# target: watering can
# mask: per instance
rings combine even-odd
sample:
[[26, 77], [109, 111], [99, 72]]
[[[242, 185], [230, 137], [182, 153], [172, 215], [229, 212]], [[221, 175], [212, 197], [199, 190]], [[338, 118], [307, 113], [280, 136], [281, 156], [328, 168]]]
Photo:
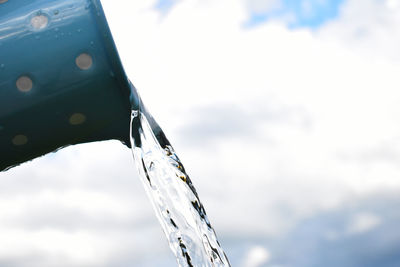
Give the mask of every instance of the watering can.
[[69, 145], [113, 139], [119, 140], [130, 147], [129, 129], [132, 108], [139, 105], [139, 98], [135, 89], [130, 83], [126, 76], [99, 0], [0, 0], [0, 171], [4, 170]]

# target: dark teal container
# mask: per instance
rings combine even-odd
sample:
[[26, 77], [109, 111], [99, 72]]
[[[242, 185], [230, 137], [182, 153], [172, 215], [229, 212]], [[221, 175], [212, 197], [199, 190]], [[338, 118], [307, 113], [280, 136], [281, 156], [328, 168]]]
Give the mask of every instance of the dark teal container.
[[131, 108], [139, 101], [136, 92], [129, 82], [124, 71], [109, 29], [100, 1], [95, 0], [0, 0], [0, 171], [69, 145], [103, 140], [116, 139], [130, 146], [129, 132]]

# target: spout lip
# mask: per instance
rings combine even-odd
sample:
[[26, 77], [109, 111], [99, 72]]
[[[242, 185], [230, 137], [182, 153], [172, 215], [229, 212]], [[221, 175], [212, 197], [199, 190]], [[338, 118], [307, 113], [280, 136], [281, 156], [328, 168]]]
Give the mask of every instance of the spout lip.
[[130, 137], [127, 133], [128, 133], [131, 126], [130, 118], [131, 116], [131, 111], [134, 109], [139, 110], [141, 100], [136, 88], [133, 84], [129, 79], [126, 74], [115, 43], [103, 8], [100, 0], [91, 0], [95, 9], [98, 28], [100, 30], [103, 37], [104, 44], [107, 50], [108, 59], [112, 67], [115, 72], [115, 76], [120, 89], [127, 112], [127, 116], [129, 117], [129, 121], [128, 130], [125, 132], [121, 132], [121, 133], [118, 139], [125, 145], [129, 148], [132, 148]]
[[127, 76], [125, 71], [120, 57], [113, 37], [103, 8], [100, 0], [90, 0], [93, 5], [97, 24], [98, 24], [98, 28], [103, 39], [104, 45], [107, 51], [107, 56], [114, 73], [118, 86], [121, 92], [123, 102], [126, 109], [126, 113], [127, 119], [124, 119], [122, 125], [124, 125], [129, 121], [129, 125], [124, 126], [119, 130], [120, 134], [117, 138], [125, 145], [129, 148], [131, 148], [130, 137], [129, 138], [130, 121], [131, 111], [134, 105], [139, 106], [139, 98], [136, 89], [130, 81]]
[[130, 96], [129, 98], [131, 106], [131, 110], [139, 110], [140, 106], [140, 101], [141, 103], [140, 97], [138, 93], [136, 88], [130, 80], [129, 79], [130, 91]]

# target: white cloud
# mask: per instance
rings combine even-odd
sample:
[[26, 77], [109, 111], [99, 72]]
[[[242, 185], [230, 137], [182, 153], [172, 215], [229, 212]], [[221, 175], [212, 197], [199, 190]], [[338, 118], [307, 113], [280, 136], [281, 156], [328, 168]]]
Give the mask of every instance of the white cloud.
[[388, 8], [395, 9], [400, 7], [400, 1], [398, 0], [387, 0], [386, 3], [386, 5]]
[[351, 234], [361, 234], [370, 231], [381, 224], [381, 218], [373, 214], [365, 213], [360, 213], [354, 215], [348, 227], [348, 233]]
[[251, 13], [258, 14], [264, 14], [278, 9], [282, 7], [283, 5], [282, 0], [243, 0], [243, 1]]
[[247, 255], [245, 262], [243, 266], [244, 267], [258, 267], [263, 266], [267, 263], [270, 258], [270, 253], [264, 247], [258, 246], [254, 246], [256, 247], [251, 248]]
[[332, 21], [325, 27], [321, 29], [320, 34], [321, 37], [332, 42], [339, 42], [352, 49], [354, 53], [360, 53], [363, 57], [380, 61], [385, 57], [385, 60], [393, 60], [399, 63], [400, 57], [400, 53], [398, 49], [400, 42], [400, 32], [398, 29], [400, 22], [400, 8], [399, 1], [395, 0], [384, 1], [374, 0], [365, 1], [361, 0], [346, 1], [341, 10], [341, 16], [339, 20]]
[[[392, 144], [400, 135], [398, 100], [400, 96], [398, 75], [400, 68], [396, 60], [398, 53], [398, 10], [391, 4], [368, 1], [348, 0], [339, 19], [315, 32], [305, 29], [292, 32], [277, 21], [251, 29], [241, 28], [248, 15], [241, 0], [200, 1], [192, 0], [179, 2], [171, 12], [163, 16], [152, 9], [156, 1], [131, 1], [103, 0], [112, 30], [127, 72], [152, 112], [166, 131], [191, 175], [223, 244], [232, 245], [240, 242], [240, 238], [259, 240], [281, 237], [297, 227], [303, 220], [344, 205], [354, 198], [379, 191], [400, 190], [399, 167], [384, 153], [375, 153], [382, 144]], [[174, 264], [151, 209], [135, 173], [130, 152], [115, 141], [69, 148], [0, 175], [0, 237], [0, 247], [8, 247], [0, 255], [0, 262], [14, 262], [25, 256], [29, 261], [18, 266], [53, 266], [58, 254], [70, 266], [96, 265], [113, 266], [124, 265], [122, 261], [144, 265], [153, 263], [148, 253], [154, 253]], [[371, 230], [379, 224], [370, 217], [355, 217], [352, 229]], [[269, 252], [256, 247], [248, 256], [257, 262], [270, 258]], [[273, 3], [257, 1], [247, 3], [257, 10], [274, 7]], [[399, 155], [399, 146], [393, 146], [388, 154]], [[104, 254], [104, 258], [96, 259], [96, 253]], [[369, 155], [367, 162], [362, 160], [364, 155]], [[53, 248], [47, 244], [58, 242]]]

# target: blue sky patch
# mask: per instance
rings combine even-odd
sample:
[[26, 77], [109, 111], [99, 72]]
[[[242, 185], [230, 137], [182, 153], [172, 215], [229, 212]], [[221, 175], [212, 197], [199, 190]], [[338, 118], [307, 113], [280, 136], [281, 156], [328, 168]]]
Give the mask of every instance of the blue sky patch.
[[[246, 27], [253, 27], [265, 23], [272, 19], [282, 19], [287, 21], [287, 26], [292, 29], [297, 28], [306, 27], [315, 29], [322, 25], [326, 22], [334, 19], [338, 16], [340, 7], [344, 2], [346, 0], [277, 0], [278, 6], [274, 8], [266, 8], [267, 11], [263, 12], [252, 10], [254, 11], [249, 10], [250, 14], [250, 19], [245, 24]], [[168, 13], [179, 0], [158, 0], [154, 8], [158, 10], [162, 13]]]
[[155, 9], [159, 10], [162, 13], [166, 13], [172, 9], [175, 4], [176, 4], [177, 0], [158, 0], [155, 6]]
[[252, 27], [266, 22], [271, 19], [284, 19], [288, 21], [287, 25], [290, 28], [298, 28], [302, 27], [317, 28], [330, 20], [334, 19], [338, 16], [340, 7], [343, 4], [344, 0], [280, 0], [280, 5], [263, 13], [253, 11], [249, 20], [246, 24], [246, 26]]

